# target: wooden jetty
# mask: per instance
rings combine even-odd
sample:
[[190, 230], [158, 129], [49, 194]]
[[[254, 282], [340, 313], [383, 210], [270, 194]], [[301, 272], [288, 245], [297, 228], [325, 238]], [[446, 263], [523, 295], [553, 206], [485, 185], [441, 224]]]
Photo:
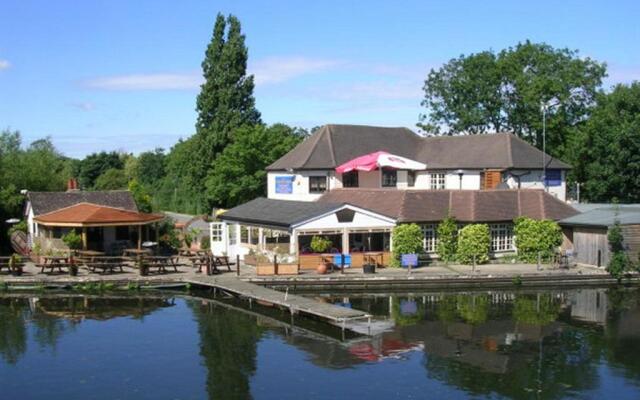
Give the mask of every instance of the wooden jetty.
[[347, 322], [363, 319], [367, 319], [370, 324], [371, 319], [371, 315], [366, 312], [319, 301], [304, 297], [274, 290], [243, 281], [235, 277], [227, 276], [199, 276], [187, 278], [184, 281], [191, 284], [218, 289], [235, 295], [253, 300], [269, 303], [285, 308], [289, 309], [292, 315], [299, 314], [304, 314], [312, 316], [340, 326], [343, 329], [349, 329]]

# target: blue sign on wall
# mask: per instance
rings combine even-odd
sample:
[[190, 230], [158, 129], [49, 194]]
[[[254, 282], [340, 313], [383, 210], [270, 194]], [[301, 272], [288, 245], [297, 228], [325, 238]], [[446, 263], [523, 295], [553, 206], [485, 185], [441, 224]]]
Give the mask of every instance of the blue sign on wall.
[[409, 266], [413, 267], [417, 267], [418, 265], [418, 255], [414, 253], [410, 254], [402, 254], [401, 257], [401, 263], [402, 267], [409, 267]]
[[275, 193], [286, 194], [291, 194], [293, 191], [293, 186], [294, 176], [275, 176]]
[[547, 187], [554, 186], [561, 186], [561, 170], [557, 169], [549, 169], [551, 170], [546, 170], [545, 183]]

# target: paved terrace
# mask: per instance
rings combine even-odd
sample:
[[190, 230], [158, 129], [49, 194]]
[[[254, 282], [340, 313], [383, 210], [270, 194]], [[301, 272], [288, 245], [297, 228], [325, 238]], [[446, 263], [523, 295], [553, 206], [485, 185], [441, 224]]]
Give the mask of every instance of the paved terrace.
[[[488, 264], [476, 266], [475, 272], [470, 265], [429, 266], [412, 269], [410, 275], [406, 269], [392, 268], [378, 269], [376, 274], [363, 274], [361, 269], [346, 269], [343, 275], [339, 271], [321, 276], [313, 271], [303, 271], [298, 275], [256, 276], [255, 268], [242, 265], [240, 279], [244, 281], [271, 286], [294, 286], [295, 288], [321, 286], [325, 288], [368, 288], [376, 286], [386, 286], [401, 289], [405, 286], [471, 286], [497, 283], [512, 286], [514, 278], [519, 277], [525, 285], [556, 283], [573, 283], [606, 284], [614, 282], [604, 269], [580, 266], [569, 269], [555, 269], [545, 265], [539, 272], [534, 264]], [[65, 273], [43, 273], [32, 263], [27, 263], [22, 276], [10, 276], [4, 270], [0, 276], [0, 282], [13, 287], [48, 286], [52, 287], [101, 282], [124, 286], [130, 283], [154, 287], [165, 287], [181, 285], [203, 275], [188, 266], [178, 267], [178, 272], [171, 272], [164, 274], [153, 273], [148, 276], [140, 276], [135, 268], [124, 267], [124, 272], [105, 274], [90, 273], [82, 267], [75, 278]], [[235, 272], [222, 271], [223, 276], [235, 276]]]

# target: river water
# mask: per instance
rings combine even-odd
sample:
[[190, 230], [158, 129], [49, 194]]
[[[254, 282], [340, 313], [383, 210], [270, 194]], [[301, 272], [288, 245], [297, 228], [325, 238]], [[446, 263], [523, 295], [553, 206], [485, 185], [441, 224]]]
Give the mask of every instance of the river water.
[[310, 296], [368, 311], [375, 316], [373, 337], [342, 333], [340, 329], [300, 318], [293, 319], [285, 312], [260, 305], [224, 300], [213, 302], [179, 294], [118, 294], [70, 295], [43, 293], [28, 296], [12, 294], [0, 295], [0, 399], [366, 399], [421, 398], [440, 399], [489, 398], [539, 399], [584, 398], [640, 399], [640, 291], [633, 289], [600, 289], [577, 290], [438, 292], [387, 295], [314, 294]]

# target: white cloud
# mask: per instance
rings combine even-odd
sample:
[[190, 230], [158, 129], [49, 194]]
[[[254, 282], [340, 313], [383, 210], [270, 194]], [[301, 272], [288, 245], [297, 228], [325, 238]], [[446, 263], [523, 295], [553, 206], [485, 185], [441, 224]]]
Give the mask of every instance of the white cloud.
[[79, 109], [79, 110], [88, 112], [94, 110], [95, 108], [95, 104], [91, 102], [75, 102], [68, 104], [72, 107]]
[[305, 75], [327, 71], [338, 67], [345, 64], [341, 61], [328, 59], [319, 59], [303, 57], [289, 56], [291, 57], [271, 57], [260, 60], [250, 67], [250, 73], [254, 74], [256, 85], [266, 85], [284, 82]]
[[98, 89], [124, 91], [145, 90], [189, 90], [198, 88], [203, 80], [199, 73], [158, 73], [154, 74], [136, 74], [94, 78], [84, 82], [85, 87]]
[[7, 69], [12, 65], [6, 60], [0, 59], [0, 71], [3, 70]]
[[422, 98], [421, 81], [415, 81], [372, 80], [343, 85], [336, 85], [325, 88], [320, 88], [313, 90], [320, 96], [335, 100], [351, 101], [366, 100], [403, 100], [414, 99], [418, 100]]

